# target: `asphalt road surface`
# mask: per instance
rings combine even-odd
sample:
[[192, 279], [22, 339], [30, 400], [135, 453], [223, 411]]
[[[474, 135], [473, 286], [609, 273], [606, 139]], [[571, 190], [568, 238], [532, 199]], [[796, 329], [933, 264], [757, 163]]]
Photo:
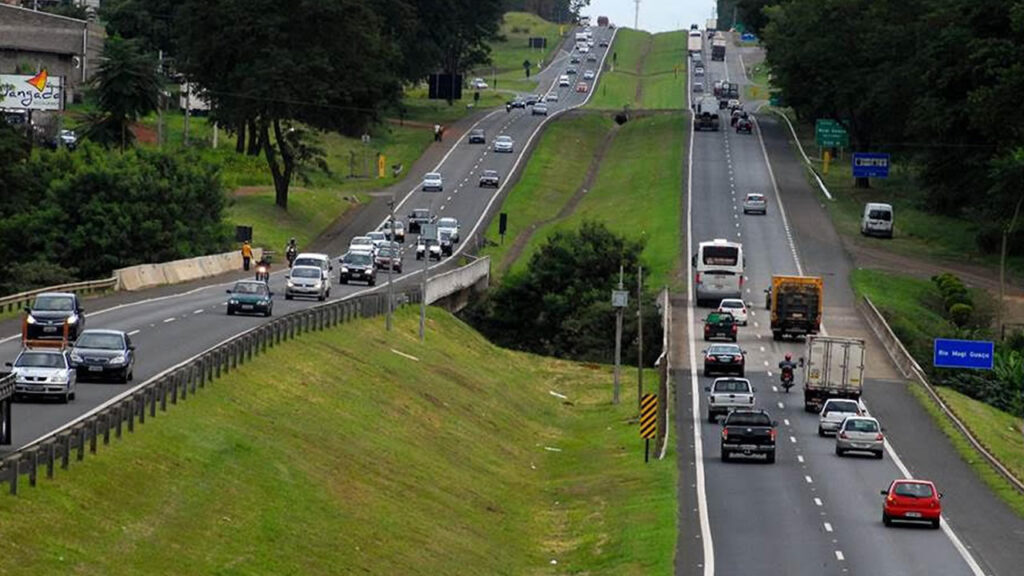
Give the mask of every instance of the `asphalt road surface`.
[[[772, 134], [773, 162], [789, 159], [780, 197], [775, 189], [759, 127], [753, 135], [735, 134], [724, 114], [721, 132], [694, 133], [691, 166], [690, 253], [700, 241], [721, 237], [744, 243], [746, 262], [745, 298], [752, 313], [749, 326], [740, 328], [740, 345], [747, 351], [747, 376], [757, 389], [756, 402], [779, 422], [776, 464], [753, 460], [722, 463], [719, 457], [720, 426], [706, 422], [704, 389], [713, 379], [700, 377], [702, 343], [699, 322], [708, 310], [695, 309], [687, 331], [692, 338], [685, 370], [676, 370], [681, 477], [680, 498], [680, 535], [676, 566], [678, 574], [841, 575], [931, 575], [1010, 574], [1020, 567], [1020, 520], [994, 499], [963, 464], [934, 425], [885, 366], [884, 351], [869, 339], [868, 357], [875, 356], [869, 369], [864, 402], [886, 427], [891, 447], [882, 460], [853, 456], [839, 459], [833, 452], [834, 440], [817, 436], [817, 416], [804, 411], [799, 386], [787, 394], [779, 390], [776, 366], [786, 352], [804, 356], [803, 343], [772, 341], [762, 290], [769, 285], [771, 275], [803, 273], [824, 276], [826, 289], [825, 330], [834, 335], [868, 336], [853, 308], [853, 297], [848, 281], [850, 266], [825, 212], [816, 203], [777, 121], [758, 116]], [[924, 527], [883, 527], [879, 491], [912, 470], [914, 474], [934, 480], [944, 494], [945, 529], [937, 531]], [[997, 516], [1005, 533], [994, 546], [985, 545], [992, 531], [976, 532], [970, 508], [975, 501]], [[709, 62], [707, 87], [716, 79], [745, 82], [736, 50], [730, 47], [726, 62]], [[762, 192], [769, 200], [766, 216], [742, 214], [742, 198], [747, 192]], [[941, 454], [949, 466], [935, 465], [932, 454]]]
[[[79, 383], [75, 400], [66, 405], [52, 401], [24, 401], [13, 406], [13, 443], [1, 452], [26, 445], [90, 411], [130, 388], [213, 346], [268, 320], [258, 316], [225, 316], [226, 292], [231, 283], [208, 283], [192, 288], [162, 288], [152, 291], [152, 296], [97, 310], [86, 301], [87, 328], [105, 328], [129, 331], [137, 347], [136, 379], [132, 385]], [[506, 178], [522, 167], [527, 151], [543, 123], [555, 113], [584, 103], [590, 92], [576, 93], [577, 77], [571, 77], [571, 87], [557, 87], [557, 80], [568, 65], [571, 41], [562, 46], [550, 65], [538, 74], [540, 95], [555, 90], [559, 95], [558, 102], [549, 102], [549, 117], [531, 115], [531, 109], [494, 110], [472, 126], [485, 129], [488, 143], [469, 145], [464, 137], [443, 157], [436, 169], [444, 175], [444, 192], [424, 192], [419, 189], [422, 174], [409, 174], [407, 194], [396, 198], [395, 216], [403, 220], [414, 208], [428, 208], [438, 217], [456, 217], [461, 224], [461, 241], [456, 254], [467, 248], [478, 231], [481, 235], [492, 213], [507, 190]], [[317, 304], [315, 300], [284, 300], [284, 271], [279, 263], [271, 278], [271, 288], [275, 292], [274, 315], [280, 315]], [[419, 281], [425, 263], [415, 261], [415, 235], [407, 235], [403, 260], [403, 274], [397, 275], [396, 287]], [[338, 284], [338, 254], [334, 254], [332, 300], [342, 299], [371, 290], [381, 290], [386, 282], [386, 272], [379, 273], [377, 287]], [[9, 333], [0, 335], [0, 359], [13, 361], [21, 347], [16, 321], [3, 322]], [[600, 39], [612, 40], [612, 30], [594, 27], [596, 62], [577, 65], [581, 75], [588, 68], [600, 73], [607, 50], [596, 45]], [[503, 179], [500, 190], [478, 188], [479, 173], [487, 168], [497, 170]], [[516, 141], [514, 153], [493, 153], [492, 140], [503, 133]], [[449, 265], [451, 259], [431, 263], [431, 271]], [[352, 230], [349, 238], [371, 230]], [[592, 89], [596, 80], [586, 82]]]

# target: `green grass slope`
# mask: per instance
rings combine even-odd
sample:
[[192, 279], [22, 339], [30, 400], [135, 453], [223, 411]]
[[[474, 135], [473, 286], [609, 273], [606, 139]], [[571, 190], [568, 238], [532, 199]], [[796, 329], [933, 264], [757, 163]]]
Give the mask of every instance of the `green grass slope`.
[[601, 77], [594, 94], [587, 106], [594, 109], [621, 109], [625, 106], [635, 109], [668, 110], [685, 108], [685, 93], [687, 78], [685, 58], [687, 31], [677, 31], [654, 34], [630, 29], [620, 29], [610, 49], [612, 55], [618, 56], [613, 60], [611, 55], [605, 62], [609, 69]]
[[397, 314], [395, 331], [387, 337], [381, 319], [365, 320], [279, 346], [162, 416], [137, 427], [135, 434], [19, 496], [0, 498], [0, 548], [4, 574], [403, 574], [666, 574], [671, 571], [676, 518], [674, 461], [643, 463], [634, 398], [628, 394], [619, 406], [610, 405], [610, 370], [499, 350], [444, 311], [430, 310], [425, 344], [416, 337], [417, 311], [408, 307]]

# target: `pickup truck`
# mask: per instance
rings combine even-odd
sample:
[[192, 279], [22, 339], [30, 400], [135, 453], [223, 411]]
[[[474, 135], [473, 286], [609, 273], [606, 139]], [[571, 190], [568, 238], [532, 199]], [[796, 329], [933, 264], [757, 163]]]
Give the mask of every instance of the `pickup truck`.
[[737, 340], [737, 323], [733, 315], [727, 312], [710, 312], [704, 322], [704, 331], [703, 340], [708, 341], [714, 338], [722, 338], [736, 342]]
[[726, 415], [731, 411], [737, 409], [748, 409], [753, 407], [755, 402], [754, 392], [756, 391], [748, 380], [744, 378], [716, 378], [711, 386], [704, 388], [707, 393], [707, 418], [709, 423], [715, 423], [719, 415]]
[[753, 455], [764, 455], [766, 463], [775, 463], [777, 424], [765, 410], [742, 409], [744, 410], [735, 410], [728, 414], [723, 422], [721, 437], [721, 460], [727, 463], [734, 454]]

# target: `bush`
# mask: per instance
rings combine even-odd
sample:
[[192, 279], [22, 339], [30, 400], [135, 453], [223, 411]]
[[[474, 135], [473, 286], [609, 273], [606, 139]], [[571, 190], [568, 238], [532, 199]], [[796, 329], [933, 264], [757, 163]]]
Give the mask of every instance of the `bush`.
[[973, 309], [969, 304], [961, 303], [955, 303], [949, 308], [948, 312], [950, 320], [958, 327], [964, 327], [970, 321]]

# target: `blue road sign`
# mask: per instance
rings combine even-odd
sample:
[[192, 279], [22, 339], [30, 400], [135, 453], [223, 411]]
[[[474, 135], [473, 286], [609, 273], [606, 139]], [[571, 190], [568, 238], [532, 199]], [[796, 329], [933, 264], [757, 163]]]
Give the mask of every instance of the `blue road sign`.
[[994, 353], [994, 343], [990, 341], [958, 340], [951, 339], [934, 339], [934, 346], [933, 363], [935, 367], [950, 368], [959, 368], [989, 370], [993, 369]]
[[752, 42], [756, 40], [756, 36], [753, 34], [748, 32], [741, 35], [741, 41], [748, 42]]
[[889, 174], [890, 158], [890, 154], [880, 153], [853, 153], [852, 164], [853, 176], [856, 178], [887, 178]]

